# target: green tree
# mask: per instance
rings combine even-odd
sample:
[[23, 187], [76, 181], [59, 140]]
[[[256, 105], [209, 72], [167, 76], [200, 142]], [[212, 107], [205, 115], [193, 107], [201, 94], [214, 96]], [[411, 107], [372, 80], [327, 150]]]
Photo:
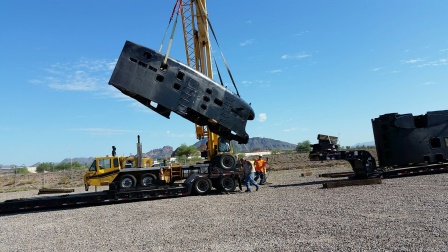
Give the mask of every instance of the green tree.
[[175, 150], [175, 155], [178, 161], [178, 162], [186, 164], [189, 163], [193, 163], [203, 160], [200, 158], [195, 158], [200, 154], [198, 149], [192, 145], [193, 146], [188, 146], [185, 144], [183, 144]]
[[185, 155], [187, 157], [191, 157], [199, 154], [199, 151], [193, 145], [191, 146], [187, 146], [186, 144], [182, 144], [181, 146], [177, 148], [175, 152], [176, 152], [175, 156], [181, 157]]
[[54, 170], [60, 171], [63, 170], [81, 170], [86, 168], [83, 165], [76, 161], [72, 162], [65, 162], [57, 164], [54, 168]]
[[311, 145], [309, 140], [304, 140], [306, 141], [299, 142], [296, 147], [296, 151], [300, 153], [306, 152], [310, 152], [311, 150]]
[[44, 163], [40, 163], [36, 168], [36, 172], [41, 173], [39, 172], [50, 171], [54, 171], [55, 164], [51, 162], [42, 162]]

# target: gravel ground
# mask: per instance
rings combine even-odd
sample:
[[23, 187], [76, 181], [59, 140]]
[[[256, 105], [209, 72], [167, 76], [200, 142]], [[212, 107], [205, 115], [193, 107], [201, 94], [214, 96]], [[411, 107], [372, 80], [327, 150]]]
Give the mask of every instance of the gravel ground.
[[[322, 182], [335, 179], [319, 178], [316, 174], [331, 171], [315, 169], [313, 176], [300, 177], [301, 170], [288, 170], [271, 172], [267, 180], [272, 184], [262, 186], [259, 192], [223, 194], [174, 198], [72, 209], [5, 215], [0, 215], [0, 251], [208, 251], [397, 251], [448, 251], [448, 173], [382, 180], [382, 184], [326, 189], [322, 189]], [[7, 199], [34, 196], [38, 193], [31, 191], [0, 194], [0, 201]], [[76, 188], [76, 192], [81, 192], [83, 188]]]

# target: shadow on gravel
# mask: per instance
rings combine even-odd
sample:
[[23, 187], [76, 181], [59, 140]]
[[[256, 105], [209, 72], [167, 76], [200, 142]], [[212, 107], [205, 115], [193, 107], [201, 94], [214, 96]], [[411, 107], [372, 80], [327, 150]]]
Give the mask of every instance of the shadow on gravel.
[[322, 184], [330, 181], [332, 182], [336, 182], [345, 181], [348, 179], [341, 179], [337, 180], [329, 180], [315, 181], [300, 183], [295, 184], [277, 185], [271, 185], [270, 187], [276, 188], [291, 187], [301, 186], [314, 185]]

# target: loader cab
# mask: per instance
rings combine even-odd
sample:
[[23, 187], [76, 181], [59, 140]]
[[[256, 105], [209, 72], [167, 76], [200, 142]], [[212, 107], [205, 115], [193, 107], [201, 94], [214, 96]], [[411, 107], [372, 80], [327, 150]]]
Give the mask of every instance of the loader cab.
[[107, 170], [114, 169], [119, 169], [120, 167], [119, 157], [111, 157], [105, 156], [107, 157], [99, 157], [95, 158], [91, 165], [89, 169], [90, 172], [94, 172], [103, 173]]
[[108, 156], [104, 157], [96, 157], [93, 161], [89, 168], [84, 175], [84, 183], [87, 191], [89, 186], [100, 186], [109, 185], [113, 180], [118, 173], [121, 166], [120, 161], [120, 157], [111, 157]]
[[233, 152], [232, 149], [231, 141], [228, 139], [223, 137], [219, 137], [218, 140], [218, 153], [231, 153]]

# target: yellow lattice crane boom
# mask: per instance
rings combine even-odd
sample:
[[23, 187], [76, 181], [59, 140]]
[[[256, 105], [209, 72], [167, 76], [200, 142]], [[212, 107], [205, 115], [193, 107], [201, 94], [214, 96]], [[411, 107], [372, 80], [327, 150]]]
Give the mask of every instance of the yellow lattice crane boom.
[[[190, 67], [194, 68], [210, 78], [213, 79], [212, 61], [211, 54], [211, 47], [209, 37], [209, 28], [207, 16], [206, 0], [181, 0], [181, 13], [187, 63]], [[206, 138], [208, 139], [207, 144], [207, 158], [210, 160], [219, 153], [232, 153], [233, 151], [232, 146], [230, 141], [221, 138], [216, 134], [208, 130], [207, 126], [201, 126], [196, 124], [196, 135], [199, 140]], [[223, 144], [229, 147], [220, 149], [218, 146]], [[211, 119], [210, 124], [215, 123]]]

